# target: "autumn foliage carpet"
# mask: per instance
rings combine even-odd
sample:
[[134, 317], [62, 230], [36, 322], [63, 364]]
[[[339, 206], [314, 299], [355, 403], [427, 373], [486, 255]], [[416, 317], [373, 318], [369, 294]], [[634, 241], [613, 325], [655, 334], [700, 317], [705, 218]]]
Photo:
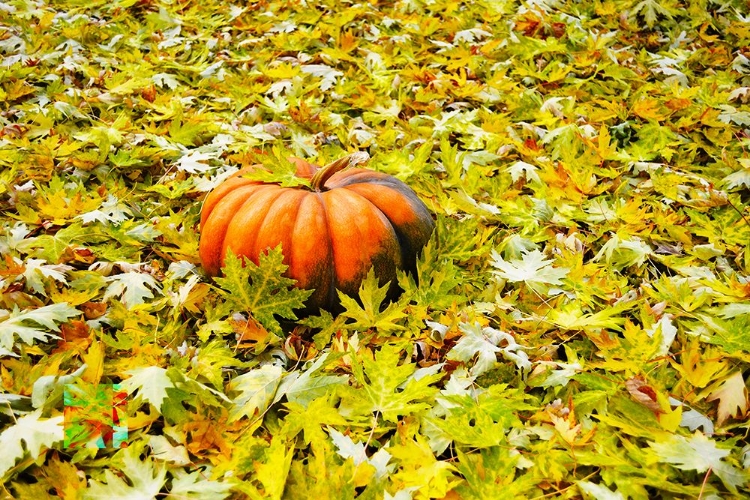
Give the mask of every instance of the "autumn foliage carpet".
[[[215, 0], [7, 0], [0, 4], [0, 469], [6, 498], [123, 499], [270, 499], [737, 498], [749, 496], [750, 456], [747, 383], [750, 361], [750, 7], [741, 0], [530, 0], [262, 1], [228, 4]], [[211, 189], [236, 170], [266, 157], [275, 180], [289, 174], [284, 159], [289, 153], [322, 164], [357, 150], [370, 152], [369, 167], [404, 180], [426, 202], [437, 228], [419, 261], [417, 277], [399, 274], [402, 297], [389, 305], [374, 276], [367, 279], [342, 314], [294, 318], [301, 294], [289, 285], [278, 248], [254, 266], [230, 258], [224, 279], [208, 279], [198, 260], [200, 202]]]

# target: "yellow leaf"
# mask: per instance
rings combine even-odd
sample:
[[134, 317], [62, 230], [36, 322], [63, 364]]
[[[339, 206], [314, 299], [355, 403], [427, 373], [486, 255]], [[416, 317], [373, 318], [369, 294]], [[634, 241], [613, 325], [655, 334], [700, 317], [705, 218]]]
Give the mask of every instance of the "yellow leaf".
[[664, 119], [665, 115], [660, 110], [659, 101], [655, 99], [644, 98], [635, 102], [631, 110], [633, 114], [647, 120], [655, 120], [659, 121]]
[[97, 384], [100, 382], [103, 372], [104, 351], [105, 351], [103, 343], [100, 341], [96, 341], [91, 344], [87, 352], [82, 355], [84, 362], [88, 365], [82, 376], [83, 380], [92, 384]]

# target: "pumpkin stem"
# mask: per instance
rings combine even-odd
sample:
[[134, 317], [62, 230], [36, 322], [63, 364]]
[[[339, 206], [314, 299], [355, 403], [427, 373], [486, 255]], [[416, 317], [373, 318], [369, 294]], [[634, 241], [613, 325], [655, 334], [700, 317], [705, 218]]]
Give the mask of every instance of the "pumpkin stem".
[[320, 168], [313, 176], [310, 182], [312, 189], [318, 192], [325, 191], [324, 186], [327, 180], [336, 173], [346, 168], [360, 164], [366, 163], [370, 158], [368, 153], [360, 151], [348, 155], [342, 158], [336, 160]]

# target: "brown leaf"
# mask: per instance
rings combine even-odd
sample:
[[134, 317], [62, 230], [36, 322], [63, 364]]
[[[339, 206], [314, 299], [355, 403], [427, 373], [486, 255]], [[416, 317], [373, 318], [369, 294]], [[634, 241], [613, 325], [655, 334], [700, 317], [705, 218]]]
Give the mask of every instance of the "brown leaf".
[[93, 302], [89, 301], [82, 304], [78, 308], [83, 311], [85, 319], [88, 320], [96, 319], [104, 315], [107, 309], [107, 304], [102, 302]]
[[639, 377], [634, 377], [629, 379], [624, 383], [628, 391], [635, 400], [654, 412], [658, 414], [662, 412], [661, 408], [657, 400], [657, 395], [655, 390], [650, 386], [646, 384], [644, 380]]

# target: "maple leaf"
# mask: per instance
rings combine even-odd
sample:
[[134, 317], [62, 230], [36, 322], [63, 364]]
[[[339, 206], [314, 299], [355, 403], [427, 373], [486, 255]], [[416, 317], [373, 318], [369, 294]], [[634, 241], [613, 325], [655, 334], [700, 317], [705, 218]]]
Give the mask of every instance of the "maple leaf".
[[148, 444], [152, 451], [152, 456], [158, 459], [173, 463], [181, 466], [188, 465], [190, 461], [187, 450], [184, 445], [173, 446], [165, 436], [150, 435], [148, 438]]
[[585, 494], [586, 498], [591, 498], [597, 500], [625, 500], [623, 494], [618, 491], [614, 491], [614, 492], [604, 485], [602, 484], [598, 484], [587, 481], [578, 481], [577, 484], [581, 492]]
[[304, 302], [313, 291], [294, 288], [295, 280], [282, 276], [288, 266], [283, 264], [283, 255], [280, 246], [260, 255], [258, 266], [245, 257], [244, 267], [241, 259], [228, 252], [225, 262], [223, 278], [214, 279], [227, 293], [227, 302], [242, 311], [246, 311], [267, 328], [277, 334], [281, 334], [281, 328], [274, 315], [290, 319], [297, 319], [294, 310], [304, 307]]
[[334, 86], [338, 78], [344, 74], [340, 71], [336, 70], [329, 66], [324, 64], [308, 64], [301, 67], [302, 72], [303, 72], [322, 79], [320, 87], [323, 91], [329, 90], [333, 86]]
[[271, 444], [265, 451], [264, 460], [256, 465], [256, 472], [258, 479], [264, 487], [264, 497], [276, 500], [280, 500], [284, 491], [289, 473], [294, 452], [294, 446], [287, 447], [287, 443], [277, 437], [272, 440]]
[[[543, 387], [566, 386], [571, 379], [583, 370], [583, 366], [579, 360], [575, 352], [566, 345], [564, 346], [568, 361], [567, 363], [558, 361], [540, 361], [530, 376], [530, 383]], [[547, 375], [540, 383], [533, 382], [533, 377], [538, 373], [544, 373], [549, 367], [550, 369]]]
[[233, 399], [233, 406], [229, 413], [230, 422], [245, 416], [253, 417], [257, 413], [262, 415], [266, 410], [273, 400], [282, 377], [282, 368], [277, 365], [264, 365], [235, 378], [228, 384], [227, 392], [239, 392], [240, 394]]
[[[476, 357], [476, 361], [470, 370], [470, 374], [475, 377], [492, 369], [497, 362], [497, 354], [501, 353], [506, 358], [514, 362], [520, 370], [530, 370], [531, 364], [522, 346], [518, 344], [513, 336], [505, 332], [488, 327], [482, 327], [477, 323], [470, 324], [462, 323], [458, 326], [464, 335], [448, 353], [446, 358], [467, 363]], [[504, 347], [499, 347], [500, 343], [504, 343]]]
[[362, 306], [355, 300], [339, 290], [338, 294], [345, 311], [341, 314], [356, 321], [348, 326], [352, 328], [361, 329], [376, 328], [384, 332], [405, 329], [394, 322], [407, 316], [397, 303], [390, 304], [381, 312], [381, 305], [387, 296], [390, 282], [378, 288], [378, 279], [375, 275], [374, 268], [371, 268], [359, 289], [359, 296]]
[[214, 167], [205, 162], [217, 158], [216, 153], [202, 151], [196, 150], [185, 153], [175, 164], [175, 166], [182, 171], [193, 174], [205, 173], [214, 169]]
[[[34, 340], [45, 342], [50, 338], [60, 338], [47, 331], [60, 332], [57, 323], [64, 322], [73, 317], [79, 316], [81, 312], [66, 303], [57, 303], [31, 310], [22, 312], [16, 307], [0, 324], [0, 347], [10, 350], [14, 344], [14, 334], [18, 336], [25, 344], [32, 344]], [[28, 326], [27, 322], [32, 322], [42, 326], [47, 330], [34, 326]], [[3, 315], [6, 311], [0, 310]]]
[[351, 421], [342, 416], [332, 400], [334, 396], [323, 396], [313, 400], [305, 407], [298, 403], [291, 402], [284, 404], [289, 413], [284, 420], [283, 433], [289, 438], [293, 438], [302, 430], [304, 443], [309, 444], [314, 441], [319, 442], [325, 440], [325, 434], [322, 430], [323, 425], [339, 425], [344, 426], [351, 425]]
[[712, 401], [719, 400], [717, 425], [721, 426], [729, 417], [742, 417], [747, 413], [748, 407], [748, 401], [747, 386], [743, 377], [742, 372], [737, 372], [724, 380], [721, 386], [710, 393], [706, 401]]
[[568, 330], [574, 330], [597, 331], [604, 328], [621, 331], [625, 319], [622, 315], [623, 311], [630, 309], [633, 305], [625, 303], [588, 314], [584, 313], [581, 302], [570, 302], [558, 308], [551, 310], [548, 317], [550, 321], [559, 327]]
[[653, 27], [657, 20], [658, 15], [662, 15], [670, 19], [672, 18], [671, 11], [655, 0], [643, 0], [633, 7], [632, 11], [632, 15], [639, 13], [643, 16], [649, 29]]
[[274, 146], [271, 151], [270, 155], [259, 158], [262, 162], [264, 168], [258, 168], [244, 174], [243, 177], [262, 182], [278, 184], [282, 187], [291, 187], [302, 186], [310, 188], [310, 180], [297, 176], [297, 166], [287, 158], [294, 156], [291, 151]]
[[354, 377], [358, 384], [358, 388], [342, 386], [343, 397], [341, 404], [341, 413], [345, 415], [363, 415], [379, 412], [386, 421], [396, 422], [399, 415], [408, 415], [430, 406], [423, 401], [438, 391], [430, 385], [443, 376], [439, 374], [431, 375], [417, 379], [410, 377], [416, 370], [416, 365], [409, 363], [400, 363], [401, 354], [398, 348], [392, 345], [385, 345], [376, 354], [374, 359], [354, 357], [352, 365]]
[[724, 321], [701, 313], [700, 318], [713, 330], [714, 334], [708, 341], [709, 343], [721, 346], [728, 354], [750, 351], [750, 315], [742, 314], [735, 316], [728, 320]]
[[164, 401], [168, 396], [167, 389], [175, 387], [174, 384], [168, 375], [166, 369], [155, 366], [150, 366], [132, 369], [125, 373], [131, 376], [120, 383], [122, 388], [131, 394], [137, 390], [139, 395], [147, 402], [151, 404], [158, 410], [160, 410]]
[[179, 85], [179, 81], [177, 80], [175, 76], [167, 73], [159, 73], [152, 76], [151, 78], [153, 82], [161, 87], [167, 87], [173, 90]]
[[522, 161], [519, 161], [506, 168], [511, 175], [513, 182], [516, 182], [522, 178], [529, 182], [541, 182], [539, 175], [538, 176], [539, 167]]
[[131, 271], [104, 278], [109, 283], [104, 296], [105, 301], [116, 296], [121, 298], [123, 304], [129, 309], [141, 304], [145, 304], [145, 299], [154, 297], [153, 291], [161, 293], [159, 283], [152, 275], [135, 271]]
[[679, 469], [686, 470], [694, 470], [700, 473], [706, 472], [709, 468], [714, 471], [731, 491], [736, 492], [736, 487], [745, 484], [749, 475], [745, 472], [737, 469], [723, 460], [730, 454], [730, 450], [717, 448], [717, 442], [696, 431], [689, 439], [679, 435], [672, 435], [664, 441], [648, 443], [650, 447], [662, 462], [670, 464]]
[[493, 250], [491, 265], [499, 270], [491, 272], [500, 278], [513, 282], [524, 282], [532, 289], [538, 291], [545, 290], [546, 285], [562, 285], [562, 280], [569, 272], [569, 268], [556, 268], [552, 266], [553, 260], [545, 258], [543, 253], [538, 250], [524, 251], [522, 259], [513, 259], [509, 262], [504, 260], [500, 254]]
[[25, 270], [23, 274], [26, 281], [26, 285], [39, 294], [46, 296], [44, 285], [44, 278], [50, 278], [62, 284], [67, 284], [66, 273], [74, 268], [71, 266], [60, 264], [44, 264], [45, 261], [40, 259], [28, 259], [24, 262]]
[[279, 400], [284, 396], [290, 402], [299, 404], [306, 407], [311, 401], [328, 393], [336, 386], [347, 383], [348, 377], [341, 375], [321, 375], [317, 373], [327, 364], [330, 363], [328, 360], [329, 353], [325, 353], [320, 356], [302, 373], [296, 372], [290, 373], [283, 378], [280, 382], [274, 402]]
[[104, 470], [103, 481], [90, 480], [88, 488], [83, 491], [82, 500], [103, 500], [107, 499], [120, 500], [151, 499], [158, 496], [166, 480], [167, 469], [163, 467], [155, 467], [152, 459], [148, 456], [144, 461], [140, 457], [141, 450], [139, 446], [130, 446], [119, 452], [123, 465], [119, 468], [129, 482], [127, 482], [108, 468]]
[[[34, 461], [40, 456], [43, 448], [50, 448], [56, 443], [64, 439], [63, 420], [62, 415], [50, 418], [41, 418], [42, 411], [38, 410], [34, 412], [19, 418], [14, 425], [6, 428], [0, 435], [0, 445], [3, 450], [0, 460], [0, 477], [4, 477], [15, 464], [18, 459], [23, 457], [27, 451]], [[25, 442], [25, 451], [21, 443]]]
[[229, 496], [233, 485], [225, 482], [208, 479], [206, 478], [211, 476], [209, 468], [205, 468], [189, 473], [179, 470], [174, 470], [170, 471], [172, 476], [170, 493], [166, 496], [167, 499], [180, 500], [190, 499], [199, 500], [203, 499], [214, 500], [221, 500]]
[[104, 224], [108, 223], [119, 224], [129, 219], [133, 214], [130, 208], [113, 195], [110, 194], [102, 203], [100, 208], [89, 212], [83, 213], [75, 218], [79, 218], [86, 224], [96, 221]]
[[606, 262], [618, 268], [633, 266], [641, 266], [647, 258], [654, 254], [650, 246], [638, 238], [622, 239], [616, 234], [612, 234], [611, 238], [603, 245], [599, 252], [595, 255], [594, 260], [597, 261], [604, 258]]
[[370, 457], [367, 456], [364, 442], [355, 442], [349, 437], [328, 426], [327, 430], [333, 442], [337, 449], [337, 453], [345, 459], [351, 458], [355, 466], [365, 463], [369, 464], [375, 468], [376, 473], [375, 477], [379, 479], [383, 478], [388, 472], [387, 465], [392, 457], [386, 448], [381, 448]]

